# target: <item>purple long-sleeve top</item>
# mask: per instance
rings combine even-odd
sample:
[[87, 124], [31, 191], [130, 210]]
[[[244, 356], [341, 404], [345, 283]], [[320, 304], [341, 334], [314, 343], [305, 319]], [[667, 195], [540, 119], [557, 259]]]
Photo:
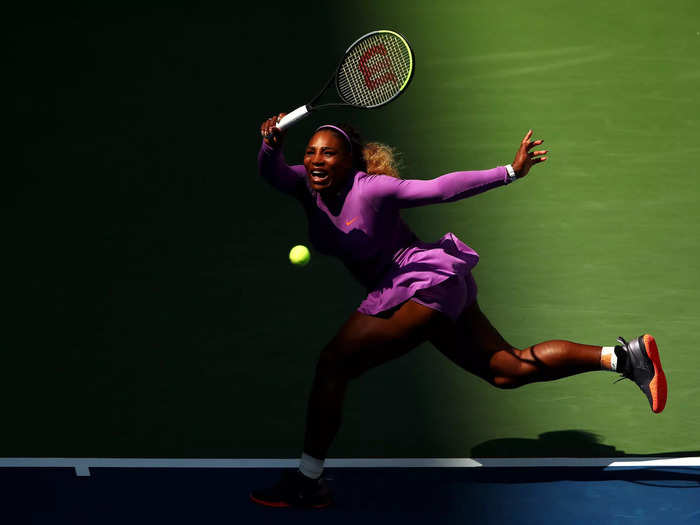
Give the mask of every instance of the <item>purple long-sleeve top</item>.
[[505, 167], [479, 171], [461, 171], [449, 173], [430, 180], [406, 180], [384, 175], [372, 175], [359, 171], [353, 173], [335, 195], [322, 198], [319, 192], [311, 188], [303, 165], [288, 166], [280, 149], [273, 148], [263, 141], [258, 157], [260, 175], [277, 189], [296, 198], [302, 205], [308, 218], [310, 242], [318, 252], [339, 257], [353, 275], [371, 292], [360, 310], [375, 313], [390, 308], [411, 297], [417, 290], [435, 285], [453, 275], [468, 273], [478, 261], [478, 254], [449, 232], [437, 243], [425, 243], [417, 237], [400, 217], [400, 209], [463, 199], [506, 184], [507, 174]]

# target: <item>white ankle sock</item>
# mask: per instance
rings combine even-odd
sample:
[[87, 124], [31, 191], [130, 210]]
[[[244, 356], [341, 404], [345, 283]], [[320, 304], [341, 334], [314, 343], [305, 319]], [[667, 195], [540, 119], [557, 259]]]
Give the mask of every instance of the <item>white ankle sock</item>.
[[321, 475], [323, 471], [324, 460], [313, 457], [305, 453], [302, 453], [299, 469], [302, 474], [309, 478], [314, 479], [318, 479]]
[[602, 347], [601, 358], [601, 368], [606, 370], [617, 371], [617, 356], [614, 351], [615, 347]]

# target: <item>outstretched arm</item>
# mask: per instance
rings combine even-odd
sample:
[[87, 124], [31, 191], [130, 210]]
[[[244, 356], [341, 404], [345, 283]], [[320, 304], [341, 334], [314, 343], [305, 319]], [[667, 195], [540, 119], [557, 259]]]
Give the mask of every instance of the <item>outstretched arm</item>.
[[505, 167], [499, 167], [494, 169], [481, 171], [461, 171], [446, 174], [431, 180], [405, 180], [383, 175], [367, 176], [367, 189], [369, 197], [379, 206], [379, 201], [393, 201], [399, 208], [406, 208], [444, 202], [451, 202], [484, 192], [489, 189], [506, 184], [507, 174]]
[[[496, 187], [507, 184], [512, 180], [506, 167], [502, 166], [490, 170], [474, 171], [460, 171], [446, 174], [431, 180], [403, 180], [381, 175], [367, 177], [367, 189], [370, 199], [374, 201], [376, 206], [380, 206], [380, 201], [392, 200], [399, 208], [405, 208], [444, 202], [451, 202], [475, 195]], [[523, 178], [534, 164], [544, 161], [546, 157], [538, 157], [548, 151], [529, 151], [535, 146], [543, 143], [543, 140], [529, 141], [533, 131], [529, 131], [521, 143], [512, 165], [515, 178]]]
[[258, 156], [259, 173], [271, 185], [282, 192], [290, 194], [294, 192], [298, 184], [303, 180], [305, 171], [302, 166], [288, 166], [282, 153], [282, 146], [285, 134], [276, 127], [277, 122], [286, 114], [281, 114], [266, 120], [261, 126], [260, 130], [263, 140]]

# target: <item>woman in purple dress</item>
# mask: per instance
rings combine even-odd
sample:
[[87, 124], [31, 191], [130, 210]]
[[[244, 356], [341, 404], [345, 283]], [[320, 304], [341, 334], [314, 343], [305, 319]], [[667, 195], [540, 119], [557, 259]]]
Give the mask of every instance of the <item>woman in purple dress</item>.
[[499, 388], [515, 388], [532, 382], [548, 381], [593, 370], [614, 370], [635, 382], [646, 395], [654, 413], [663, 411], [668, 390], [653, 336], [645, 334], [627, 343], [620, 337], [618, 346], [600, 347], [553, 339], [520, 349], [509, 344], [490, 323], [476, 302], [477, 287], [470, 271], [478, 263], [478, 254], [450, 232], [431, 244], [420, 240], [400, 218], [402, 208], [459, 200], [524, 178], [534, 166], [546, 160], [547, 151], [535, 149], [544, 142], [532, 139], [532, 130], [521, 141], [512, 164], [482, 171], [453, 172], [430, 180], [403, 180], [397, 174], [390, 148], [376, 143], [363, 144], [359, 136], [347, 126], [325, 125], [318, 128], [309, 140], [302, 165], [287, 166], [282, 154], [283, 133], [275, 126], [284, 113], [263, 122], [260, 129], [263, 139], [258, 158], [260, 175], [279, 190], [298, 199], [307, 214], [311, 245], [320, 252], [339, 257], [356, 279], [366, 287], [369, 294], [320, 353], [308, 405], [304, 447], [298, 471], [286, 472], [274, 487], [252, 491], [251, 500], [264, 505], [282, 507], [291, 506], [326, 507], [333, 499], [322, 477], [323, 463], [341, 422], [343, 402], [348, 383], [373, 367], [399, 357], [427, 340], [459, 366]]

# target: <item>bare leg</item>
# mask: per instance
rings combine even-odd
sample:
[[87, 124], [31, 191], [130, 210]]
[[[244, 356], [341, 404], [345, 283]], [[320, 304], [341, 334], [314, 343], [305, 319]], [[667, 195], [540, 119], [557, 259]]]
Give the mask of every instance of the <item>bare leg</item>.
[[476, 302], [470, 307], [466, 309], [456, 324], [445, 323], [441, 330], [437, 331], [431, 342], [445, 355], [460, 366], [500, 388], [514, 388], [528, 383], [553, 380], [588, 371], [600, 370], [601, 347], [581, 344], [559, 340], [552, 340], [536, 344], [520, 350], [507, 343], [481, 311]]
[[492, 355], [489, 366], [495, 385], [504, 388], [511, 388], [533, 382], [554, 380], [588, 371], [600, 370], [601, 347], [586, 345], [560, 340], [552, 340], [533, 345], [523, 350], [511, 349], [499, 350]]
[[440, 318], [448, 319], [441, 313], [408, 300], [388, 319], [365, 315], [358, 312], [353, 313], [334, 338], [321, 352], [308, 404], [304, 452], [318, 459], [325, 459], [329, 448], [340, 426], [344, 398], [349, 381], [376, 366], [405, 354], [428, 339]]

